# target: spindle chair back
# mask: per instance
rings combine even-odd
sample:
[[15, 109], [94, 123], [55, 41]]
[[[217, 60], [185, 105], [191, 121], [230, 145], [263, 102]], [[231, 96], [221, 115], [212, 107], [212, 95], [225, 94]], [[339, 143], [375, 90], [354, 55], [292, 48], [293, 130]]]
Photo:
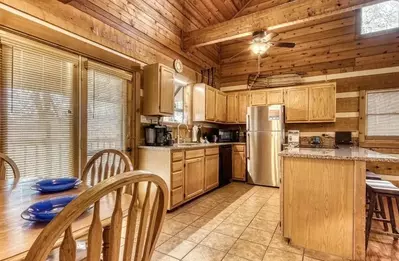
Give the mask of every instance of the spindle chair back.
[[[92, 222], [89, 229], [86, 261], [116, 261], [120, 260], [127, 261], [149, 261], [155, 248], [156, 243], [162, 227], [166, 212], [168, 199], [168, 192], [166, 184], [161, 177], [142, 171], [132, 171], [113, 176], [97, 184], [81, 194], [64, 208], [43, 230], [33, 244], [24, 261], [45, 261], [52, 249], [59, 245], [59, 261], [76, 261], [76, 243], [73, 233], [72, 223], [88, 210], [92, 212]], [[100, 217], [100, 199], [109, 200], [109, 196], [115, 199], [115, 204], [109, 225], [103, 226]], [[122, 210], [121, 205], [122, 191], [125, 186], [133, 186], [133, 191], [127, 212]], [[146, 187], [144, 204], [142, 209], [138, 209], [137, 200], [140, 182], [146, 182]], [[127, 221], [126, 228], [122, 229], [123, 219]], [[93, 205], [93, 209], [87, 210]]]
[[89, 185], [93, 185], [115, 175], [129, 171], [133, 171], [133, 167], [132, 163], [130, 159], [126, 154], [121, 151], [114, 149], [107, 149], [98, 152], [89, 160], [83, 170], [81, 177], [82, 181]]

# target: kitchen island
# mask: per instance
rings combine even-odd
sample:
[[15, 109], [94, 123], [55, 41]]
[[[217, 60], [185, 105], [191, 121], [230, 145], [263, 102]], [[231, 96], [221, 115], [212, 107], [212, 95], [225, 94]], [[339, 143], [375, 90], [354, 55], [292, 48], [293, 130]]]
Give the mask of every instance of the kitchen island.
[[366, 186], [365, 182], [366, 168], [366, 162], [370, 161], [389, 162], [399, 162], [399, 158], [383, 154], [362, 148], [343, 147], [338, 149], [326, 149], [298, 148], [286, 149], [279, 154], [281, 158], [281, 222], [284, 237], [290, 240], [291, 244], [323, 253], [337, 256], [351, 260], [365, 260], [365, 224]]

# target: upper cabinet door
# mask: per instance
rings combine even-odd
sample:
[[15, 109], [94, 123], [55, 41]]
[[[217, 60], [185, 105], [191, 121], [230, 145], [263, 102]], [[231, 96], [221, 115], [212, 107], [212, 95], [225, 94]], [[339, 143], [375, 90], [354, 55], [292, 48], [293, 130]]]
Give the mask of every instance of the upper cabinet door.
[[284, 103], [283, 94], [283, 90], [281, 89], [279, 90], [272, 90], [267, 92], [267, 101], [268, 105], [278, 104], [282, 104]]
[[216, 119], [216, 107], [215, 109], [216, 103], [216, 89], [206, 86], [206, 91], [205, 98], [206, 96], [205, 105], [205, 120], [211, 121], [215, 121]]
[[336, 109], [336, 90], [334, 85], [325, 85], [323, 86], [317, 86], [309, 88], [309, 121], [335, 121]]
[[266, 91], [253, 91], [255, 92], [251, 92], [251, 106], [258, 106], [267, 105], [267, 95]]
[[286, 122], [300, 122], [309, 120], [309, 101], [308, 103], [309, 95], [309, 88], [293, 88], [291, 89], [287, 89], [285, 92], [286, 119]]
[[160, 91], [160, 102], [159, 104], [161, 113], [172, 114], [173, 114], [174, 110], [174, 90], [175, 86], [174, 81], [174, 71], [168, 68], [161, 66], [160, 67], [160, 87], [159, 85]]
[[238, 95], [236, 94], [228, 94], [227, 97], [227, 117], [226, 121], [229, 123], [236, 123], [238, 120], [238, 114], [237, 116], [238, 110]]
[[248, 93], [239, 93], [238, 96], [238, 122], [241, 123], [246, 123], [246, 118], [247, 108], [249, 105], [249, 97]]
[[225, 94], [221, 92], [217, 92], [216, 95], [217, 99], [216, 100], [216, 116], [217, 114], [216, 121], [219, 122], [226, 122], [226, 118], [227, 116], [226, 111], [227, 107], [226, 109], [227, 98]]

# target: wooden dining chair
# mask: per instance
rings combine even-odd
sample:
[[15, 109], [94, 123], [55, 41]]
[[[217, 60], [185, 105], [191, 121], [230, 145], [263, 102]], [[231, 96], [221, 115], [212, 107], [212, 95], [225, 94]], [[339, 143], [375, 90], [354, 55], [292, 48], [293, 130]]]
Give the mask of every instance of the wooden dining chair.
[[83, 170], [81, 177], [82, 181], [91, 185], [93, 185], [115, 175], [129, 171], [133, 171], [133, 167], [132, 163], [130, 159], [126, 154], [121, 151], [114, 149], [107, 149], [98, 152], [89, 160]]
[[0, 180], [5, 180], [6, 178], [6, 165], [7, 163], [10, 167], [13, 173], [14, 177], [14, 179], [19, 179], [20, 177], [20, 173], [18, 168], [16, 164], [11, 158], [6, 155], [2, 153], [0, 153]]
[[[76, 242], [74, 237], [73, 224], [86, 211], [92, 212], [92, 220], [88, 234], [88, 247], [85, 261], [114, 261], [121, 260], [146, 261], [150, 260], [163, 224], [166, 212], [168, 199], [168, 192], [166, 184], [161, 177], [143, 171], [132, 171], [111, 177], [97, 184], [81, 194], [64, 208], [43, 230], [32, 245], [24, 261], [45, 261], [52, 249], [59, 247], [59, 261], [76, 261]], [[114, 208], [110, 222], [106, 225], [100, 220], [100, 201], [102, 199], [107, 202], [112, 197], [115, 201]], [[138, 186], [140, 182], [145, 182], [147, 187], [144, 205], [143, 209], [139, 210], [135, 200], [138, 196]], [[122, 208], [122, 196], [131, 198], [128, 210], [125, 202], [126, 209], [124, 212]], [[134, 186], [132, 196], [123, 194], [122, 189], [127, 186]], [[126, 228], [122, 229], [123, 219], [126, 218]], [[94, 209], [88, 211], [87, 209], [94, 205]]]

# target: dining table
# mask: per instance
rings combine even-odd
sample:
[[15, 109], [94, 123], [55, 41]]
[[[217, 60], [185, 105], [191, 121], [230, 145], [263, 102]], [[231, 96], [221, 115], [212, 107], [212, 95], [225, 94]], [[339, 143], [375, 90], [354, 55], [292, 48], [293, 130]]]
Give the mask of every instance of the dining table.
[[[37, 222], [25, 220], [21, 217], [21, 213], [34, 203], [56, 197], [78, 195], [90, 188], [90, 186], [82, 183], [78, 187], [63, 192], [55, 193], [45, 194], [31, 188], [40, 179], [36, 178], [21, 178], [13, 180], [0, 180], [0, 260], [14, 261], [15, 260], [23, 260], [34, 242], [38, 236], [45, 227], [47, 223]], [[89, 209], [73, 222], [72, 227], [74, 238], [84, 238], [88, 233], [92, 218], [92, 209]], [[109, 225], [110, 223], [116, 197], [116, 193], [111, 193], [100, 199], [100, 217], [103, 227]], [[131, 196], [127, 194], [123, 194], [121, 204], [124, 215], [126, 215], [131, 201]], [[54, 246], [54, 249], [60, 246], [60, 239]]]

